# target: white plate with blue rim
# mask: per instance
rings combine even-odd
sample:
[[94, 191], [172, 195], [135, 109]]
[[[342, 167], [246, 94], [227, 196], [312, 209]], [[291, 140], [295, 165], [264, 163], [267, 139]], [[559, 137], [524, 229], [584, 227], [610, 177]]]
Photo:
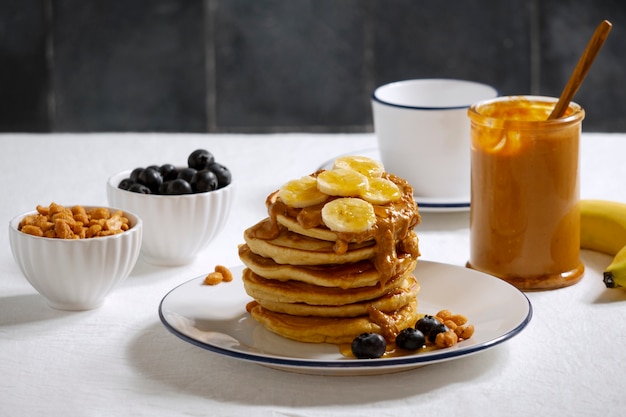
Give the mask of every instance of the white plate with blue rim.
[[443, 309], [448, 309], [456, 314], [464, 314], [475, 327], [475, 335], [449, 348], [412, 352], [406, 355], [364, 360], [343, 355], [337, 345], [329, 344], [303, 343], [287, 339], [270, 332], [252, 318], [246, 310], [246, 304], [252, 300], [246, 293], [241, 280], [242, 266], [231, 268], [234, 277], [233, 281], [211, 286], [203, 284], [205, 275], [194, 278], [176, 287], [164, 296], [159, 306], [159, 316], [165, 327], [175, 335], [187, 342], [216, 354], [280, 370], [307, 374], [328, 375], [369, 375], [399, 372], [445, 361], [456, 360], [490, 349], [518, 335], [530, 322], [532, 315], [532, 307], [526, 295], [513, 286], [495, 277], [463, 267], [420, 260], [414, 272], [421, 286], [418, 296], [420, 314], [434, 314]]
[[[417, 202], [420, 212], [456, 212], [469, 211], [470, 207], [470, 196], [459, 198], [433, 198], [414, 195], [415, 201]], [[318, 169], [332, 169], [334, 162], [337, 157], [349, 155], [356, 155], [368, 157], [380, 161], [381, 159], [378, 148], [368, 148], [340, 155], [323, 163]]]

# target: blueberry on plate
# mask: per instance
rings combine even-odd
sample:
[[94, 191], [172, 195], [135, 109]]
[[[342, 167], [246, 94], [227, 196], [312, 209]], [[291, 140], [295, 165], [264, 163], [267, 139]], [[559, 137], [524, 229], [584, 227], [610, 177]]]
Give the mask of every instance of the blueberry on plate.
[[386, 349], [386, 341], [381, 334], [374, 333], [363, 333], [358, 336], [352, 341], [351, 348], [352, 352], [357, 359], [373, 359], [382, 357]]
[[443, 333], [449, 330], [447, 326], [446, 325], [442, 323], [438, 323], [437, 325], [432, 328], [428, 334], [428, 340], [431, 342], [435, 342], [436, 338], [439, 333]]
[[431, 315], [425, 315], [416, 322], [415, 328], [421, 331], [424, 335], [428, 335], [433, 327], [441, 323], [438, 319]]
[[425, 343], [425, 336], [421, 331], [414, 328], [406, 328], [399, 333], [396, 338], [396, 345], [401, 348], [407, 350], [417, 350], [423, 347]]

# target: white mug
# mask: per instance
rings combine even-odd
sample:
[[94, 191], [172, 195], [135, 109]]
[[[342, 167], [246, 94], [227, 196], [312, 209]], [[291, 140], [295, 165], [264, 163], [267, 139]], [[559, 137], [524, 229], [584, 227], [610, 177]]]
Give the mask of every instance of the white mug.
[[498, 96], [498, 91], [491, 86], [471, 81], [448, 79], [417, 79], [395, 82], [378, 87], [372, 94], [372, 104], [375, 133], [377, 137], [381, 158], [386, 171], [406, 179], [412, 185], [417, 200], [435, 201], [464, 202], [469, 206], [470, 196], [470, 125], [467, 113], [469, 106], [480, 101]]

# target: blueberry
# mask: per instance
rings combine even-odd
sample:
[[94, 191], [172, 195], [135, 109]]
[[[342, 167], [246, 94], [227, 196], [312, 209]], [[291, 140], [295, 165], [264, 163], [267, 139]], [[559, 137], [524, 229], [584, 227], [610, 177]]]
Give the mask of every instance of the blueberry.
[[209, 164], [207, 168], [215, 174], [218, 180], [218, 188], [223, 188], [231, 183], [232, 177], [231, 172], [224, 166], [216, 162], [212, 162], [214, 163]]
[[152, 193], [158, 193], [159, 187], [163, 183], [163, 179], [160, 173], [157, 168], [153, 167], [147, 167], [140, 173], [139, 178], [139, 182], [144, 185], [150, 189]]
[[419, 349], [423, 347], [425, 343], [425, 336], [421, 331], [414, 328], [406, 328], [399, 333], [396, 338], [396, 345], [402, 349], [411, 350], [415, 350]]
[[160, 165], [159, 169], [164, 181], [170, 181], [176, 179], [178, 174], [178, 169], [172, 164], [165, 164], [161, 166]]
[[214, 190], [218, 188], [218, 179], [216, 175], [210, 170], [204, 169], [195, 173], [190, 183], [194, 192], [199, 193], [206, 192]]
[[133, 170], [130, 175], [130, 179], [134, 182], [138, 182], [139, 178], [140, 175], [144, 168], [140, 167], [138, 167]]
[[358, 336], [352, 341], [351, 348], [352, 352], [357, 359], [369, 359], [380, 358], [385, 353], [386, 347], [386, 341], [380, 334], [374, 333], [363, 333]]
[[431, 315], [425, 315], [424, 317], [420, 318], [417, 322], [415, 326], [416, 329], [421, 331], [424, 335], [428, 335], [433, 327], [441, 323], [435, 317]]
[[188, 157], [188, 167], [193, 168], [197, 170], [202, 170], [206, 168], [210, 164], [214, 162], [214, 157], [209, 151], [202, 149], [197, 149], [191, 153]]
[[193, 193], [192, 187], [191, 187], [190, 183], [182, 179], [178, 178], [168, 183], [167, 194], [172, 195], [189, 194]]
[[192, 179], [197, 170], [193, 168], [184, 168], [178, 171], [177, 179], [182, 179], [190, 183]]
[[168, 194], [168, 188], [171, 181], [164, 181], [160, 186], [158, 192], [158, 194], [163, 195]]
[[149, 188], [142, 184], [138, 183], [133, 183], [128, 190], [129, 191], [144, 194], [151, 194], [151, 192]]
[[435, 342], [436, 338], [436, 336], [440, 333], [441, 333], [445, 332], [449, 330], [447, 326], [442, 323], [439, 323], [433, 327], [428, 334], [428, 340], [431, 342]]
[[118, 188], [124, 190], [129, 190], [129, 189], [135, 182], [133, 181], [129, 178], [125, 178], [118, 184]]

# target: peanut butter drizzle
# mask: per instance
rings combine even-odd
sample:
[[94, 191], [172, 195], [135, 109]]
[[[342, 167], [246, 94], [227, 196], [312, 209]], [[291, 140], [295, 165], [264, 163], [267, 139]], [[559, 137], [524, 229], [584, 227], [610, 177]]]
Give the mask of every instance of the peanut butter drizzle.
[[381, 332], [386, 341], [390, 343], [394, 343], [399, 330], [396, 325], [395, 321], [393, 317], [384, 313], [373, 306], [369, 304], [368, 311], [370, 320], [376, 324], [381, 328]]
[[[398, 251], [402, 254], [408, 254], [416, 258], [420, 255], [417, 237], [412, 231], [421, 221], [417, 205], [413, 196], [413, 189], [404, 179], [385, 172], [383, 176], [398, 185], [403, 194], [398, 201], [382, 205], [374, 205], [377, 220], [375, 225], [369, 230], [359, 233], [336, 232], [338, 238], [334, 246], [335, 253], [342, 254], [348, 250], [348, 246], [350, 242], [360, 243], [374, 239], [377, 246], [376, 256], [372, 261], [380, 274], [383, 285], [397, 274], [399, 258]], [[266, 201], [269, 217], [268, 221], [261, 222], [251, 232], [256, 238], [270, 240], [276, 238], [279, 234], [282, 226], [277, 222], [276, 217], [280, 214], [296, 219], [303, 228], [326, 227], [322, 221], [321, 210], [324, 204], [335, 197], [331, 197], [324, 203], [300, 209], [289, 207], [277, 198], [277, 190], [268, 196]], [[317, 176], [321, 170], [312, 175]]]

